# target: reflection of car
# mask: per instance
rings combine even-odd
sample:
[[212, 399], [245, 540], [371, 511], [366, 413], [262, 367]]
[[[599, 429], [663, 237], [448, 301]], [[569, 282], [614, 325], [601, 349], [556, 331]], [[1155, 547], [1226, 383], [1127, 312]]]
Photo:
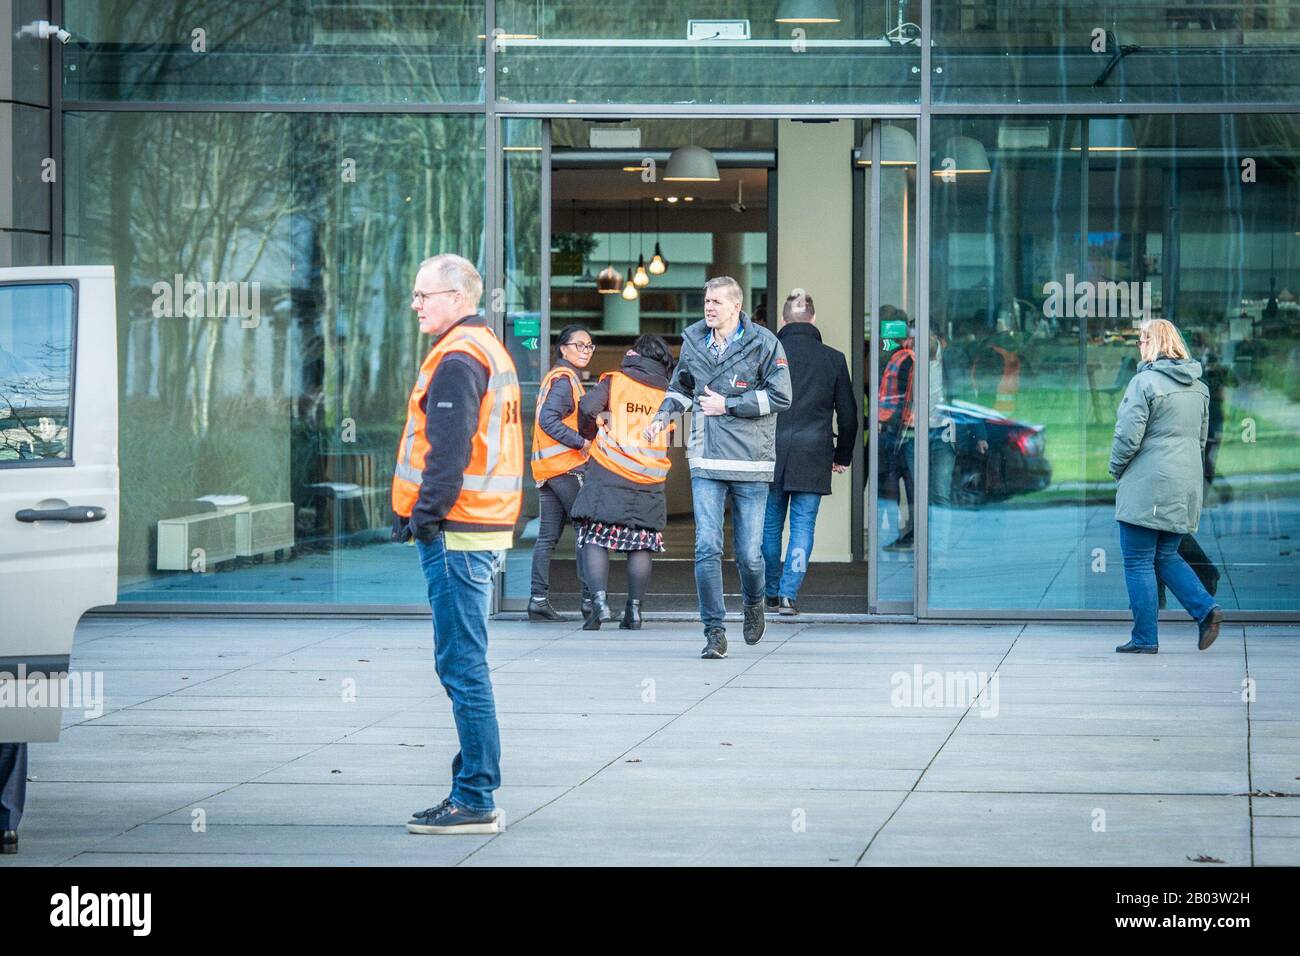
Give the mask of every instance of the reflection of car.
[[[1013, 420], [992, 409], [965, 401], [956, 400], [937, 406], [938, 412], [954, 422], [956, 460], [952, 488], [953, 503], [960, 506], [979, 505], [1041, 490], [1051, 483], [1051, 466], [1045, 455], [1044, 427]], [[988, 441], [987, 454], [981, 454], [977, 444], [981, 438]]]

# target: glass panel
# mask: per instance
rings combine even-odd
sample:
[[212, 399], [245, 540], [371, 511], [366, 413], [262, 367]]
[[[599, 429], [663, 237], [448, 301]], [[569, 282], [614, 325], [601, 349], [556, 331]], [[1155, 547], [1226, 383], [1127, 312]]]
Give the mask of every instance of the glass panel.
[[[867, 339], [879, 352], [879, 395], [876, 529], [877, 601], [913, 603], [915, 595], [914, 535], [915, 495], [914, 413], [916, 260], [915, 229], [917, 154], [915, 121], [881, 122], [880, 206], [879, 213], [879, 313], [867, 323]], [[868, 229], [871, 221], [872, 177], [878, 173], [874, 167], [868, 169], [866, 196]], [[859, 163], [870, 162], [870, 153], [859, 156]], [[871, 275], [870, 259], [865, 274]]]
[[[1138, 361], [1135, 325], [1146, 315], [1170, 319], [1179, 327], [1211, 393], [1209, 438], [1204, 457], [1205, 502], [1198, 531], [1184, 539], [1182, 553], [1227, 609], [1295, 609], [1300, 600], [1289, 582], [1294, 579], [1300, 436], [1300, 315], [1295, 290], [1300, 284], [1300, 123], [1295, 116], [1092, 117], [1046, 121], [1048, 147], [1031, 146], [1030, 120], [1013, 132], [1003, 120], [937, 120], [936, 139], [961, 134], [988, 144], [986, 174], [956, 175], [953, 183], [934, 182], [934, 329], [954, 342], [945, 350], [949, 405], [982, 418], [988, 447], [982, 476], [969, 476], [970, 449], [958, 434], [949, 531], [932, 509], [931, 606], [939, 607], [1127, 608], [1114, 510], [1114, 484], [1107, 471], [1116, 408]], [[981, 267], [969, 271], [954, 259], [963, 244], [983, 250]], [[961, 324], [969, 296], [987, 299], [970, 326]]]
[[65, 284], [21, 284], [0, 286], [0, 468], [17, 465], [70, 460], [75, 298], [72, 287]]
[[613, 0], [602, 5], [570, 0], [539, 5], [531, 0], [501, 0], [497, 5], [497, 97], [503, 102], [598, 103], [788, 103], [918, 102], [920, 86], [920, 2], [869, 4], [840, 0], [724, 0], [712, 3], [649, 5], [633, 0]]
[[521, 524], [524, 532], [516, 538], [516, 545], [508, 554], [503, 597], [509, 601], [526, 601], [529, 596], [532, 548], [536, 540], [539, 508], [536, 486], [527, 472], [532, 449], [532, 428], [543, 367], [550, 367], [545, 352], [547, 338], [542, 325], [542, 274], [541, 223], [543, 184], [542, 120], [510, 119], [502, 121], [502, 146], [504, 210], [503, 279], [504, 341], [515, 363], [520, 380], [525, 449], [524, 503]]
[[1294, 102], [1300, 93], [1300, 6], [1290, 0], [1244, 0], [1210, 3], [1180, 3], [1167, 0], [1068, 0], [1056, 4], [1024, 0], [934, 0], [933, 96], [936, 102], [1047, 103], [1115, 103]]
[[278, 102], [458, 103], [483, 101], [485, 10], [483, 0], [441, 0], [427, 5], [385, 0], [361, 4], [334, 0], [246, 0], [236, 4], [206, 0], [65, 0], [66, 26], [75, 36], [64, 48], [64, 97], [73, 100], [219, 102]]
[[[1046, 283], [1080, 275], [1081, 152], [1069, 148], [1078, 135], [1077, 120], [1039, 117], [1012, 120], [947, 118], [933, 121], [931, 274], [929, 604], [935, 608], [1082, 607], [1082, 596], [1060, 590], [1061, 568], [1084, 552], [1089, 520], [1105, 521], [1105, 507], [1087, 493], [1088, 449], [1105, 445], [1113, 422], [1095, 422], [1086, 415], [1090, 384], [1104, 384], [1087, 364], [1086, 328], [1068, 318], [1048, 319], [1041, 310]], [[1122, 577], [1116, 550], [1115, 577]]]
[[218, 113], [69, 113], [65, 126], [69, 157], [68, 260], [116, 266], [120, 365], [122, 529], [119, 545], [122, 601], [423, 603], [426, 592], [411, 548], [390, 544], [389, 487], [408, 394], [429, 342], [419, 334], [409, 297], [419, 261], [439, 251], [457, 251], [482, 264], [484, 122], [471, 116]]
[[[1092, 267], [1103, 277], [1151, 283], [1140, 290], [1153, 315], [1176, 322], [1210, 389], [1209, 436], [1204, 457], [1205, 503], [1198, 532], [1184, 539], [1180, 553], [1207, 582], [1217, 582], [1216, 600], [1227, 609], [1300, 609], [1300, 594], [1294, 586], [1300, 562], [1294, 543], [1300, 537], [1300, 309], [1300, 115], [1152, 117], [1134, 121], [1135, 151], [1091, 153], [1089, 229]], [[1094, 362], [1106, 368], [1117, 350], [1129, 364], [1138, 353], [1131, 336], [1122, 344], [1104, 341], [1093, 348]]]

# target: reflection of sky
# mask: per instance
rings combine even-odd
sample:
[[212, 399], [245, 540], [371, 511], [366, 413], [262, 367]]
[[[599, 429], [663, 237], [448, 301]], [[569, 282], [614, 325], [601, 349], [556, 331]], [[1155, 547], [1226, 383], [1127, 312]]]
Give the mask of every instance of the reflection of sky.
[[73, 294], [70, 285], [12, 285], [0, 290], [0, 389], [6, 400], [2, 405], [11, 403], [16, 406], [66, 404], [71, 357], [70, 340], [72, 325]]

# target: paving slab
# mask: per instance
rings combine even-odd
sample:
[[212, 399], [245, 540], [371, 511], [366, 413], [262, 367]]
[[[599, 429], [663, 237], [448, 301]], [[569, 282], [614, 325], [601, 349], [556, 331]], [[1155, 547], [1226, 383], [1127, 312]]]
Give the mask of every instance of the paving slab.
[[[772, 620], [761, 644], [747, 647], [730, 621], [731, 653], [724, 661], [699, 661], [700, 627], [690, 622], [650, 621], [643, 630], [583, 632], [578, 623], [491, 622], [489, 647], [503, 747], [500, 804], [510, 825], [496, 837], [422, 838], [404, 833], [405, 816], [446, 794], [457, 743], [450, 705], [436, 678], [429, 620], [95, 617], [79, 627], [72, 666], [104, 675], [105, 712], [97, 718], [69, 710], [59, 744], [33, 745], [23, 852], [0, 865], [202, 865], [803, 864], [1188, 865], [1200, 854], [1234, 865], [1300, 865], [1300, 626], [1230, 624], [1210, 652], [1197, 652], [1190, 623], [1163, 623], [1161, 654], [1136, 660], [1112, 652], [1128, 636], [1126, 623], [844, 624]], [[924, 680], [933, 673], [940, 693], [926, 697]]]

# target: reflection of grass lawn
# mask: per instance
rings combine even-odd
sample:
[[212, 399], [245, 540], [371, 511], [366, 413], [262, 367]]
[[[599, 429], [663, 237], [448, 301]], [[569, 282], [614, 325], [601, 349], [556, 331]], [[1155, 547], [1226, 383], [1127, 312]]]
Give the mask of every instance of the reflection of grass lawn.
[[[1106, 392], [1096, 403], [1095, 412], [1086, 394], [1064, 389], [1021, 389], [1012, 418], [1043, 426], [1047, 459], [1051, 462], [1053, 484], [1085, 481], [1103, 483], [1112, 481], [1107, 471], [1114, 425], [1114, 412], [1120, 400], [1119, 393]], [[1242, 442], [1240, 424], [1247, 414], [1229, 405], [1225, 410], [1225, 431], [1217, 463], [1217, 473], [1227, 478], [1240, 475], [1300, 472], [1300, 442], [1283, 428], [1256, 414], [1256, 442]], [[1051, 497], [1049, 488], [1042, 495]]]

